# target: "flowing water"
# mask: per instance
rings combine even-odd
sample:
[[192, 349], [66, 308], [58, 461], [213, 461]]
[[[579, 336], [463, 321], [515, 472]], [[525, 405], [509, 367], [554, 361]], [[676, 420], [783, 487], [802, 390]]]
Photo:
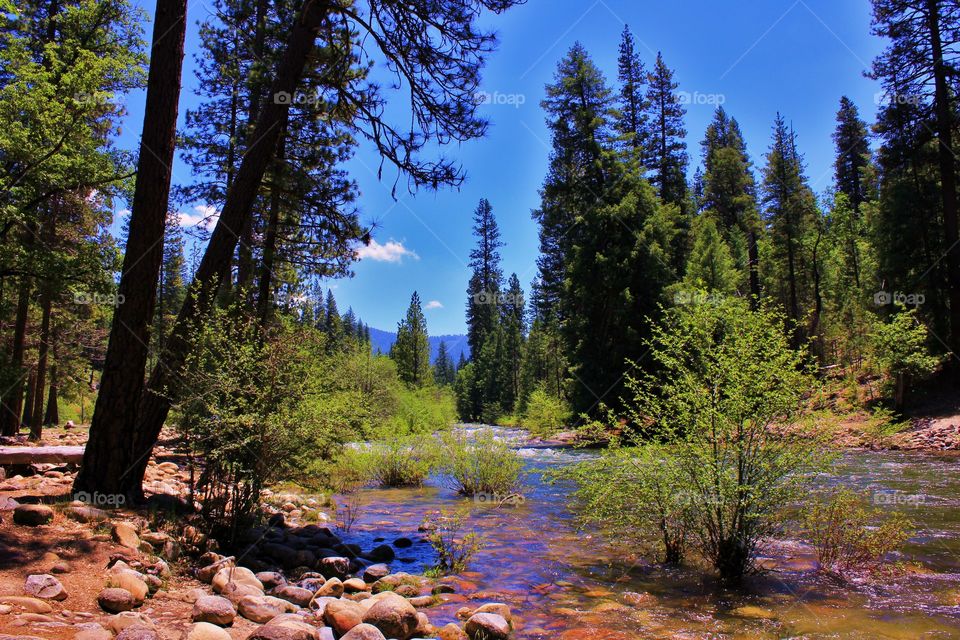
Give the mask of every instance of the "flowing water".
[[437, 625], [454, 620], [457, 609], [497, 600], [513, 607], [517, 639], [622, 640], [637, 638], [806, 638], [870, 639], [879, 638], [960, 638], [960, 457], [928, 454], [848, 452], [838, 462], [834, 475], [817, 478], [819, 485], [841, 484], [874, 496], [874, 503], [907, 512], [917, 530], [904, 549], [904, 560], [918, 565], [907, 574], [863, 585], [842, 587], [816, 575], [810, 548], [797, 541], [784, 541], [767, 550], [765, 562], [772, 570], [747, 580], [739, 591], [724, 590], [706, 571], [694, 568], [666, 569], [614, 542], [579, 530], [566, 506], [570, 485], [544, 483], [542, 472], [595, 454], [578, 450], [524, 447], [524, 433], [498, 428], [499, 434], [514, 441], [526, 462], [525, 500], [521, 505], [498, 507], [464, 500], [435, 478], [421, 489], [367, 490], [362, 493], [362, 514], [348, 537], [370, 544], [375, 536], [390, 541], [403, 535], [416, 541], [412, 548], [400, 550], [393, 569], [420, 573], [436, 559], [417, 529], [427, 512], [471, 506], [468, 527], [481, 533], [486, 543], [463, 575], [458, 593], [471, 595], [470, 602], [457, 596], [430, 611], [431, 621]]

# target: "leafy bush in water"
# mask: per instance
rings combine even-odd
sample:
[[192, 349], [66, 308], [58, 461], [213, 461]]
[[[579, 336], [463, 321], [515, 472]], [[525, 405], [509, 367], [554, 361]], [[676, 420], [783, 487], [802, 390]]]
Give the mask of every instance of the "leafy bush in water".
[[581, 523], [595, 525], [616, 534], [619, 539], [635, 543], [644, 543], [653, 538], [659, 543], [665, 563], [679, 563], [683, 558], [686, 545], [690, 503], [674, 452], [666, 446], [650, 444], [645, 446], [621, 448], [615, 445], [599, 458], [561, 469], [555, 477], [575, 481], [578, 487], [574, 496]]
[[906, 516], [899, 512], [885, 513], [878, 509], [868, 510], [858, 496], [849, 490], [840, 490], [827, 498], [817, 497], [806, 510], [803, 519], [805, 533], [815, 549], [820, 570], [844, 580], [854, 572], [873, 571], [879, 568], [887, 555], [900, 547], [909, 537], [910, 524]]
[[570, 413], [564, 402], [553, 395], [547, 393], [541, 388], [537, 388], [531, 393], [527, 403], [526, 410], [521, 421], [522, 426], [529, 430], [532, 434], [540, 436], [549, 436], [563, 429], [569, 421]]
[[473, 497], [482, 494], [488, 496], [506, 496], [518, 489], [520, 482], [523, 463], [519, 455], [504, 441], [495, 437], [491, 429], [477, 431], [472, 437], [462, 433], [450, 434], [445, 438], [441, 447], [440, 469], [450, 477], [454, 488], [462, 495]]
[[[752, 311], [742, 299], [713, 297], [710, 304], [690, 304], [668, 311], [648, 344], [656, 373], [629, 379], [628, 422], [634, 428], [629, 437], [639, 446], [652, 439], [669, 443], [670, 447], [636, 455], [661, 457], [665, 467], [663, 485], [674, 485], [685, 500], [654, 511], [670, 522], [680, 518], [683, 532], [726, 581], [735, 581], [752, 568], [759, 544], [779, 531], [785, 519], [781, 510], [800, 496], [808, 473], [819, 468], [828, 459], [814, 441], [801, 441], [770, 433], [771, 424], [788, 419], [801, 405], [805, 392], [813, 387], [813, 380], [803, 366], [804, 356], [789, 347], [782, 316], [767, 309]], [[632, 501], [630, 490], [611, 492], [607, 498], [594, 484], [603, 482], [603, 474], [585, 474], [586, 496], [595, 495], [608, 513], [620, 508], [638, 516], [648, 508], [649, 489], [637, 491]], [[624, 467], [633, 463], [629, 457], [607, 459], [608, 464]], [[627, 480], [637, 481], [632, 472], [626, 470]]]
[[480, 535], [475, 532], [465, 533], [463, 531], [468, 514], [462, 511], [451, 514], [443, 511], [428, 513], [422, 525], [423, 529], [427, 531], [426, 537], [438, 556], [437, 564], [431, 573], [438, 575], [456, 574], [465, 571], [474, 555], [483, 547], [483, 541]]

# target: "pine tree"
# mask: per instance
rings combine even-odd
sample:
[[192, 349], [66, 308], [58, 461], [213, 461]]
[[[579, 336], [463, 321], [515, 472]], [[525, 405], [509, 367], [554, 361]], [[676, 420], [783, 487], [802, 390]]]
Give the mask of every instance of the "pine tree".
[[649, 146], [648, 138], [647, 105], [643, 90], [647, 80], [643, 62], [636, 51], [634, 37], [626, 24], [622, 33], [618, 58], [618, 79], [620, 87], [617, 103], [619, 110], [616, 120], [615, 127], [621, 138], [622, 143], [638, 161], [642, 161]]
[[328, 289], [326, 297], [323, 329], [327, 337], [328, 350], [333, 350], [338, 349], [341, 345], [344, 337], [343, 324], [332, 289]]
[[678, 85], [673, 79], [673, 73], [664, 63], [662, 56], [658, 51], [656, 62], [648, 80], [649, 85], [646, 98], [647, 119], [650, 133], [645, 162], [646, 167], [653, 172], [650, 179], [663, 202], [685, 207], [687, 198], [686, 174], [688, 162], [685, 138], [686, 132], [684, 125], [685, 110], [676, 91]]
[[840, 107], [837, 113], [837, 125], [833, 137], [836, 153], [836, 158], [834, 163], [836, 188], [838, 192], [845, 194], [854, 211], [858, 211], [860, 206], [869, 196], [869, 190], [864, 186], [865, 170], [870, 162], [870, 152], [866, 122], [860, 119], [857, 108], [849, 98], [843, 96], [840, 101]]
[[723, 240], [717, 229], [714, 219], [707, 217], [700, 217], [695, 227], [693, 248], [685, 269], [684, 283], [688, 288], [723, 294], [732, 294], [736, 292], [739, 276], [728, 246]]
[[500, 232], [489, 201], [484, 198], [479, 203], [475, 211], [473, 232], [476, 239], [476, 247], [470, 252], [470, 265], [472, 273], [467, 290], [467, 302], [466, 313], [468, 332], [468, 343], [473, 354], [480, 353], [487, 338], [493, 331], [498, 321], [499, 298], [502, 287], [502, 275], [499, 250], [504, 245], [500, 238]]
[[412, 386], [421, 387], [428, 383], [430, 379], [430, 350], [426, 323], [418, 293], [414, 291], [405, 318], [398, 323], [397, 336], [389, 355], [397, 364], [398, 374], [401, 380]]
[[526, 333], [525, 304], [523, 291], [520, 285], [519, 279], [514, 272], [509, 278], [507, 290], [504, 296], [501, 314], [501, 323], [503, 327], [503, 351], [505, 378], [502, 389], [500, 391], [503, 410], [508, 413], [513, 412], [520, 390], [520, 369], [523, 345]]
[[455, 381], [455, 373], [454, 364], [449, 355], [446, 343], [441, 340], [438, 349], [438, 353], [433, 366], [433, 370], [434, 380], [437, 385], [452, 385]]

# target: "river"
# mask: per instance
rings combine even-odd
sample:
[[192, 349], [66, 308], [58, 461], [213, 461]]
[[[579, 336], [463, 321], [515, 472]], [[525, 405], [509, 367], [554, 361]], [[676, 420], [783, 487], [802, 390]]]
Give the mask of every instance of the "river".
[[543, 482], [543, 471], [595, 454], [579, 450], [523, 447], [524, 433], [500, 428], [497, 433], [515, 443], [526, 467], [523, 505], [497, 507], [460, 498], [437, 477], [419, 489], [363, 490], [361, 515], [348, 536], [366, 545], [376, 539], [413, 538], [413, 547], [401, 551], [392, 569], [419, 572], [433, 564], [433, 551], [416, 531], [428, 511], [470, 506], [469, 527], [483, 534], [484, 546], [474, 558], [468, 572], [459, 575], [462, 593], [475, 595], [469, 603], [453, 599], [428, 611], [433, 624], [454, 620], [457, 608], [499, 600], [513, 607], [518, 640], [625, 640], [637, 638], [826, 638], [837, 639], [911, 638], [960, 638], [960, 457], [892, 452], [846, 452], [831, 473], [815, 479], [819, 485], [841, 484], [873, 496], [878, 504], [906, 512], [916, 529], [904, 550], [904, 560], [919, 564], [905, 575], [843, 588], [815, 574], [811, 549], [797, 540], [784, 540], [768, 548], [763, 561], [773, 570], [749, 578], [737, 592], [721, 588], [703, 567], [663, 568], [634, 550], [578, 529], [566, 505], [571, 486]]

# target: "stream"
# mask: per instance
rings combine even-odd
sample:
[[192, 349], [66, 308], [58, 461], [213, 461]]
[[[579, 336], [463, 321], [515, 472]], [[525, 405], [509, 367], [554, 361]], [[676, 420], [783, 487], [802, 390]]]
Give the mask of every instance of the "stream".
[[376, 540], [410, 537], [416, 544], [400, 551], [392, 570], [419, 573], [433, 565], [435, 554], [416, 529], [429, 511], [471, 506], [468, 528], [483, 535], [484, 545], [470, 563], [470, 570], [459, 575], [457, 592], [470, 596], [470, 601], [458, 596], [428, 611], [432, 622], [438, 626], [456, 619], [456, 609], [499, 600], [514, 610], [515, 638], [526, 640], [625, 640], [637, 638], [835, 638], [840, 639], [911, 638], [960, 638], [960, 456], [854, 451], [842, 455], [832, 474], [816, 478], [818, 486], [839, 485], [874, 496], [874, 504], [905, 511], [915, 528], [901, 558], [920, 566], [904, 575], [863, 585], [841, 586], [815, 574], [811, 548], [797, 540], [783, 540], [767, 549], [763, 561], [772, 570], [749, 578], [738, 591], [724, 590], [703, 567], [662, 568], [641, 553], [579, 529], [566, 504], [572, 486], [543, 482], [543, 471], [594, 455], [590, 451], [526, 447], [524, 431], [496, 428], [498, 435], [514, 443], [525, 462], [524, 499], [521, 505], [497, 507], [460, 498], [439, 478], [431, 478], [425, 486], [413, 489], [363, 490], [360, 496], [361, 512], [348, 537], [366, 546]]

